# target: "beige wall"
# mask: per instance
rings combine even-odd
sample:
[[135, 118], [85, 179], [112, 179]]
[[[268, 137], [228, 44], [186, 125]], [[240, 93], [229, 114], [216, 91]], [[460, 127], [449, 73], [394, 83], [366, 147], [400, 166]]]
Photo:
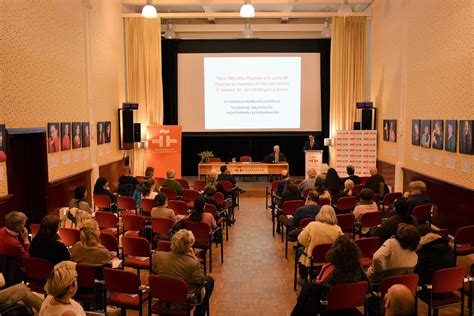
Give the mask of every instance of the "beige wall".
[[[377, 127], [379, 131], [379, 148], [378, 159], [396, 165], [396, 189], [400, 190], [402, 183], [401, 167], [414, 170], [432, 177], [472, 189], [474, 188], [474, 156], [431, 149], [426, 149], [411, 145], [411, 119], [439, 119], [448, 120], [474, 119], [474, 1], [462, 0], [420, 0], [416, 1], [398, 0], [376, 0], [373, 5], [372, 34], [372, 62], [371, 93], [378, 110]], [[384, 119], [398, 119], [397, 143], [383, 142], [382, 137], [382, 123]], [[454, 159], [454, 169], [446, 167], [448, 159]]]
[[[52, 0], [48, 1], [0, 0], [0, 91], [0, 122], [5, 123], [8, 128], [31, 127], [47, 127], [48, 122], [88, 121], [91, 125], [91, 148], [65, 151], [48, 155], [50, 182], [88, 169], [94, 169], [97, 176], [98, 166], [120, 159], [123, 153], [118, 150], [117, 117], [117, 109], [124, 100], [123, 37], [122, 32], [121, 4], [119, 0]], [[96, 146], [96, 121], [112, 121], [112, 142], [106, 145]], [[6, 181], [0, 181], [0, 196], [6, 195]]]

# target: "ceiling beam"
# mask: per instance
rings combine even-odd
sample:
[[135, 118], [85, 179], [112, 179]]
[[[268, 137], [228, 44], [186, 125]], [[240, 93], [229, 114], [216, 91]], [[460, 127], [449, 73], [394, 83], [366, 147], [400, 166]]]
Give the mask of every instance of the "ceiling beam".
[[[195, 24], [191, 25], [187, 24], [173, 24], [173, 30], [177, 33], [218, 33], [241, 32], [244, 28], [244, 24]], [[324, 24], [251, 24], [252, 30], [255, 32], [321, 32]], [[162, 31], [166, 31], [166, 25], [162, 25]]]
[[[178, 12], [164, 13], [158, 12], [158, 17], [162, 19], [207, 19], [212, 18], [217, 19], [236, 18], [240, 18], [239, 12]], [[293, 19], [294, 18], [328, 18], [338, 16], [338, 12], [256, 12], [255, 18], [281, 19], [285, 17]], [[372, 17], [372, 12], [354, 12], [349, 15], [353, 16]], [[122, 17], [141, 17], [141, 13], [123, 13]]]
[[[240, 5], [245, 2], [242, 0], [153, 0], [153, 5], [158, 6], [186, 6], [193, 5], [197, 6], [206, 5]], [[341, 4], [341, 0], [295, 0], [295, 3], [300, 4]], [[255, 5], [269, 5], [276, 4], [280, 5], [284, 4], [288, 4], [288, 0], [252, 0], [251, 3]], [[122, 0], [122, 5], [146, 5], [146, 0]], [[359, 4], [369, 4], [373, 2], [373, 0], [348, 0], [348, 4], [356, 5]]]

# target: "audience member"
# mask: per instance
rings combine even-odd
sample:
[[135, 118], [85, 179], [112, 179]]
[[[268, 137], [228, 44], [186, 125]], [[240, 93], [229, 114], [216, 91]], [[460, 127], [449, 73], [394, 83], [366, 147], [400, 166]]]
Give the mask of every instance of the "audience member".
[[81, 305], [71, 298], [74, 296], [78, 288], [77, 280], [76, 263], [69, 261], [65, 261], [56, 265], [50, 274], [45, 285], [45, 289], [48, 295], [42, 304], [39, 315], [42, 316], [84, 316], [86, 315]]
[[146, 168], [145, 172], [144, 179], [154, 179], [154, 170], [155, 172], [154, 168], [149, 166], [149, 167]]
[[417, 221], [415, 217], [409, 213], [408, 206], [408, 202], [406, 198], [398, 198], [394, 203], [395, 211], [395, 215], [389, 218], [382, 223], [382, 225], [374, 230], [374, 235], [380, 237], [382, 243], [384, 242], [397, 232], [397, 229], [400, 223], [403, 223], [417, 226], [418, 225]]
[[[320, 211], [321, 207], [318, 203], [319, 195], [316, 190], [311, 190], [308, 194], [305, 202], [305, 206], [300, 207], [296, 210], [294, 215], [291, 219], [287, 220], [287, 223], [290, 228], [289, 229], [298, 227], [302, 219], [307, 218], [315, 218]], [[285, 219], [282, 220], [280, 219], [281, 222], [285, 223]], [[281, 217], [286, 217], [285, 215]]]
[[374, 194], [372, 190], [368, 188], [365, 188], [361, 190], [360, 195], [360, 199], [358, 204], [353, 211], [356, 221], [359, 221], [362, 215], [363, 214], [368, 212], [377, 211], [379, 210], [377, 205], [372, 199]]
[[217, 182], [218, 177], [217, 173], [211, 171], [206, 175], [207, 185], [214, 185], [216, 188], [217, 192], [219, 192], [223, 194], [225, 198], [226, 198], [232, 195], [230, 193], [226, 191], [221, 183]]
[[94, 186], [94, 192], [93, 190], [94, 195], [104, 195], [108, 196], [113, 204], [117, 204], [117, 198], [114, 193], [110, 191], [109, 186], [107, 179], [103, 177], [99, 177], [96, 181], [95, 185]]
[[346, 168], [347, 174], [348, 174], [348, 178], [346, 179], [349, 179], [353, 181], [354, 185], [359, 185], [361, 184], [361, 180], [360, 177], [355, 175], [355, 170], [354, 166], [350, 165], [349, 164]]
[[288, 170], [282, 170], [281, 173], [280, 181], [278, 185], [277, 194], [279, 196], [281, 196], [285, 190], [286, 189], [287, 181], [290, 180], [290, 174]]
[[154, 199], [158, 193], [154, 190], [155, 181], [152, 179], [148, 179], [146, 180], [142, 180], [137, 186], [133, 194], [133, 198], [135, 201], [137, 209], [141, 208], [141, 200], [145, 198], [152, 199]]
[[414, 315], [415, 299], [411, 292], [405, 285], [399, 284], [395, 284], [390, 287], [386, 294], [384, 298], [385, 316], [405, 316]]
[[378, 174], [378, 171], [376, 167], [372, 167], [370, 170], [371, 175], [367, 181], [364, 187], [366, 188], [370, 188], [375, 194], [379, 194], [383, 196], [387, 193], [388, 193], [388, 188], [385, 183], [384, 177], [382, 175]]
[[273, 163], [286, 162], [287, 160], [285, 155], [280, 151], [280, 147], [277, 145], [276, 144], [273, 148], [273, 152], [267, 156], [267, 157], [263, 160], [268, 163]]
[[319, 198], [322, 199], [328, 199], [330, 204], [331, 204], [331, 197], [330, 193], [326, 190], [325, 181], [325, 177], [321, 174], [317, 176], [315, 183], [315, 189], [319, 195]]
[[138, 184], [138, 180], [133, 176], [131, 174], [131, 170], [129, 166], [125, 166], [124, 169], [122, 176], [119, 179], [118, 194], [122, 196], [127, 196], [131, 197], [132, 196], [135, 189]]
[[315, 168], [309, 168], [307, 173], [308, 177], [308, 178], [305, 179], [299, 184], [298, 189], [301, 193], [302, 196], [304, 192], [304, 191], [308, 189], [312, 188], [315, 186], [316, 178], [317, 173]]
[[151, 217], [156, 218], [160, 218], [172, 220], [174, 222], [178, 221], [177, 220], [175, 213], [173, 210], [168, 208], [168, 200], [166, 194], [162, 192], [159, 192], [156, 196], [154, 200], [156, 206], [152, 208], [151, 213]]
[[283, 206], [283, 203], [287, 201], [294, 200], [302, 200], [302, 198], [297, 185], [295, 184], [293, 180], [288, 180], [287, 183], [286, 188], [282, 195], [281, 196], [281, 206]]
[[[224, 165], [220, 167], [221, 174], [218, 175], [217, 180], [218, 181], [228, 181], [232, 183], [233, 187], [233, 189], [231, 193], [232, 197], [232, 201], [234, 206], [236, 205], [237, 192], [244, 194], [245, 192], [246, 191], [242, 189], [237, 186], [235, 177], [233, 176], [227, 166], [228, 165]], [[228, 191], [225, 195], [225, 197], [229, 195]]]
[[426, 195], [426, 186], [424, 182], [420, 181], [413, 181], [408, 184], [409, 189], [409, 192], [404, 192], [404, 196], [408, 198], [408, 205], [409, 213], [412, 213], [413, 209], [417, 206], [430, 203], [432, 202], [430, 198]]
[[176, 173], [175, 170], [171, 169], [167, 171], [167, 179], [162, 183], [162, 187], [166, 188], [170, 188], [176, 190], [177, 193], [180, 197], [183, 193], [183, 188], [180, 183], [175, 180]]
[[327, 172], [329, 169], [329, 165], [325, 163], [324, 163], [322, 164], [321, 164], [320, 168], [320, 172], [319, 174], [324, 176], [322, 177], [325, 177], [327, 173]]
[[28, 237], [28, 232], [25, 226], [27, 219], [26, 215], [24, 213], [15, 211], [8, 213], [5, 217], [5, 224], [6, 226], [0, 229], [0, 255], [3, 255], [19, 259], [28, 254], [30, 243]]
[[[43, 304], [43, 299], [31, 292], [27, 285], [23, 283], [19, 283], [0, 290], [0, 310], [4, 307], [6, 307], [10, 305], [19, 304], [25, 305], [27, 308], [32, 309], [36, 312], [36, 315], [40, 310], [42, 302]], [[3, 288], [5, 285], [5, 281], [3, 277], [2, 273], [0, 273], [0, 288]]]
[[299, 266], [300, 282], [304, 283], [308, 276], [308, 269], [310, 266], [310, 257], [315, 246], [319, 244], [332, 243], [336, 240], [338, 236], [343, 234], [342, 230], [337, 224], [337, 218], [332, 206], [328, 205], [323, 205], [316, 216], [315, 221], [308, 224], [298, 236], [298, 240], [301, 245], [305, 247], [304, 252], [300, 257], [299, 262]]
[[78, 209], [89, 213], [92, 214], [92, 210], [89, 204], [85, 199], [86, 199], [88, 195], [87, 190], [85, 186], [79, 186], [75, 188], [74, 193], [74, 198], [70, 201], [69, 206], [69, 208], [78, 208]]
[[80, 239], [71, 249], [71, 260], [80, 264], [83, 264], [91, 266], [102, 266], [108, 264], [111, 258], [109, 251], [102, 245], [99, 237], [100, 233], [99, 227], [97, 221], [93, 220], [87, 220], [83, 225], [80, 231]]
[[325, 181], [326, 187], [329, 192], [331, 196], [331, 200], [333, 204], [336, 204], [338, 199], [341, 195], [344, 187], [342, 182], [337, 172], [334, 168], [330, 168], [327, 172]]
[[[199, 260], [194, 253], [193, 246], [195, 239], [192, 232], [181, 228], [173, 237], [171, 241], [171, 252], [157, 252], [153, 257], [152, 263], [153, 265], [152, 269], [153, 273], [162, 276], [181, 279], [186, 282], [190, 293], [195, 292], [197, 288], [204, 285], [205, 293], [201, 304], [196, 306], [194, 311], [194, 315], [205, 315], [214, 286], [214, 279], [209, 276], [205, 276], [202, 271]], [[171, 304], [171, 308], [177, 309], [184, 307], [175, 304]], [[166, 301], [161, 304], [166, 304]]]
[[211, 213], [204, 212], [205, 201], [203, 197], [199, 197], [194, 200], [194, 207], [188, 217], [189, 220], [193, 221], [206, 223], [211, 229], [213, 229], [217, 228], [217, 224], [214, 218]]
[[372, 263], [367, 272], [370, 279], [373, 284], [377, 284], [384, 278], [388, 276], [410, 273], [413, 273], [418, 259], [416, 252], [420, 239], [420, 234], [417, 228], [413, 225], [401, 223], [398, 227], [396, 234], [391, 238], [385, 241], [379, 249], [374, 253]]
[[47, 260], [54, 264], [56, 264], [63, 261], [70, 260], [70, 254], [67, 248], [60, 240], [58, 232], [60, 221], [59, 217], [52, 215], [47, 215], [42, 220], [37, 234], [33, 239], [30, 246], [29, 251], [30, 256]]

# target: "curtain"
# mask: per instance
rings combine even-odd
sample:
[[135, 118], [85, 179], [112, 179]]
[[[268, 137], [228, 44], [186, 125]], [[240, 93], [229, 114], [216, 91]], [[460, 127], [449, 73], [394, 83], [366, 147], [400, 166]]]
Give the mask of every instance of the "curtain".
[[[366, 17], [334, 17], [332, 21], [331, 65], [330, 74], [331, 78], [330, 97], [330, 137], [334, 139], [336, 130], [342, 130], [353, 129], [353, 121], [360, 121], [360, 115], [356, 114], [355, 102], [366, 100]], [[331, 148], [331, 164], [332, 166], [335, 158], [334, 150]]]
[[[135, 112], [134, 122], [141, 122], [141, 128], [142, 140], [146, 139], [146, 127], [150, 125], [161, 125], [163, 122], [163, 99], [161, 59], [161, 24], [160, 19], [147, 19], [139, 17], [140, 18], [125, 18], [125, 41], [127, 92], [127, 101], [139, 103], [139, 110]], [[130, 162], [133, 175], [143, 175], [146, 167], [146, 149], [134, 149], [130, 151]]]

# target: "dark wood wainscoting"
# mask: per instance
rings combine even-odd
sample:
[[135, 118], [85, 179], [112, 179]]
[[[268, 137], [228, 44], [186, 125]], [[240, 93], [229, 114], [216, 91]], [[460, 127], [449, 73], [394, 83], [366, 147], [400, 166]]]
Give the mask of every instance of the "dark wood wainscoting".
[[13, 211], [14, 211], [13, 206], [12, 199], [13, 195], [11, 194], [1, 197], [0, 198], [0, 227], [3, 227], [5, 224], [5, 215], [10, 212]]
[[408, 169], [403, 169], [404, 180], [403, 187], [406, 192], [410, 181], [420, 180], [426, 183], [428, 194], [438, 208], [433, 217], [433, 224], [441, 228], [448, 228], [450, 233], [454, 235], [457, 229], [464, 226], [474, 225], [474, 191], [461, 187], [436, 179], [427, 176]]
[[116, 192], [118, 187], [118, 180], [121, 175], [122, 175], [124, 166], [126, 165], [126, 161], [125, 159], [121, 159], [105, 165], [99, 167], [99, 175], [100, 177], [104, 177], [108, 180], [110, 188], [113, 192]]
[[394, 188], [395, 184], [395, 165], [390, 163], [385, 162], [378, 160], [377, 163], [377, 167], [380, 174], [383, 175], [386, 184]]
[[48, 214], [58, 215], [57, 211], [59, 208], [69, 206], [70, 201], [74, 196], [74, 189], [78, 186], [86, 186], [88, 193], [89, 193], [87, 199], [90, 205], [91, 201], [91, 170], [88, 170], [77, 174], [53, 181], [48, 183], [47, 196], [47, 206]]

